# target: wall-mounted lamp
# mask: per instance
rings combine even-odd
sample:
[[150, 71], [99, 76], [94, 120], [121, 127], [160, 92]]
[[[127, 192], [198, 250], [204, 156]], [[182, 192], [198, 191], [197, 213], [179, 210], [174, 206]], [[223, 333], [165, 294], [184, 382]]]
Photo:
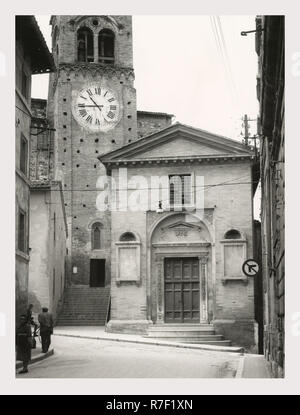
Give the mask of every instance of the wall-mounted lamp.
[[242, 31], [241, 34], [241, 36], [246, 36], [250, 33], [258, 33], [264, 31], [264, 29], [259, 29], [255, 30], [247, 31]]

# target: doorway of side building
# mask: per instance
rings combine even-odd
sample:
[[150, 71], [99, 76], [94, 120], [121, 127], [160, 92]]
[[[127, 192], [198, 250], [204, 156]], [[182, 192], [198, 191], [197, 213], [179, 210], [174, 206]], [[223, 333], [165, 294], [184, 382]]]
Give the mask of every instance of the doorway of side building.
[[90, 262], [90, 287], [105, 287], [105, 259], [91, 259]]
[[165, 269], [165, 284], [164, 288], [165, 296], [165, 323], [196, 323], [200, 321], [200, 302], [199, 279], [199, 258], [165, 258], [164, 271]]

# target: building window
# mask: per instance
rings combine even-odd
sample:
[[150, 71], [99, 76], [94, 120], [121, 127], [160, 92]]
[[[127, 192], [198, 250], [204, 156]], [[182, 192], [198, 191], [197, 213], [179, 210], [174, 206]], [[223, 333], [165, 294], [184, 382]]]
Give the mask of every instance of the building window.
[[26, 252], [26, 215], [24, 212], [20, 211], [19, 210], [18, 227], [18, 249], [23, 252]]
[[169, 175], [169, 194], [170, 206], [179, 206], [190, 205], [192, 202], [192, 185], [191, 174], [186, 174], [184, 175]]
[[239, 231], [235, 229], [230, 229], [232, 230], [227, 231], [225, 235], [224, 239], [241, 239], [241, 235]]
[[78, 29], [77, 35], [77, 39], [78, 61], [81, 62], [94, 62], [94, 52], [93, 37], [93, 33], [89, 28], [85, 27]]
[[[48, 150], [49, 148], [49, 135], [48, 131], [44, 131], [44, 132], [38, 134], [37, 139], [37, 150]], [[46, 126], [42, 125], [37, 127], [37, 130], [46, 128]]]
[[54, 212], [53, 225], [53, 235], [54, 245], [56, 241], [56, 215]]
[[136, 241], [136, 239], [135, 235], [131, 232], [126, 232], [121, 235], [120, 240], [121, 242]]
[[20, 145], [20, 169], [26, 176], [27, 172], [27, 162], [28, 148], [28, 144], [27, 140], [23, 134], [21, 134]]
[[111, 30], [105, 29], [99, 33], [98, 42], [99, 63], [112, 64], [114, 63], [114, 48], [115, 38], [114, 34]]
[[28, 99], [29, 85], [29, 80], [28, 76], [23, 67], [22, 70], [21, 87], [21, 92], [23, 96], [27, 99]]
[[97, 223], [94, 223], [92, 227], [92, 250], [101, 249], [101, 225], [98, 221]]
[[52, 295], [53, 299], [54, 302], [55, 299], [55, 277], [56, 279], [55, 274], [55, 269], [53, 269], [53, 288], [52, 286], [53, 291]]

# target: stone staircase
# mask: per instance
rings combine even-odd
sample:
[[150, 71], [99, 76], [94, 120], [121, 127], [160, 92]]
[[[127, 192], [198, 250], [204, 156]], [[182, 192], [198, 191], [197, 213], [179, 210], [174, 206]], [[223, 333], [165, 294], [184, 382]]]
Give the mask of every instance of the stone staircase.
[[223, 336], [215, 334], [214, 326], [211, 324], [185, 324], [156, 324], [148, 328], [148, 334], [144, 337], [155, 339], [167, 341], [172, 341], [181, 343], [200, 344], [212, 345], [227, 346], [231, 346], [231, 340], [225, 340]]
[[110, 287], [100, 287], [94, 288], [86, 286], [81, 286], [72, 286], [65, 289], [63, 307], [58, 319], [57, 326], [104, 326], [106, 321], [106, 317], [108, 309], [110, 296]]

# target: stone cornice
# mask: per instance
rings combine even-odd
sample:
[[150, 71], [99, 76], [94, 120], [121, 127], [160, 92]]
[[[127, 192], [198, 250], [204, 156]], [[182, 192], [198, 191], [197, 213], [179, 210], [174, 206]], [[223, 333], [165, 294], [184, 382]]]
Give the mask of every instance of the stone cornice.
[[110, 77], [114, 76], [119, 77], [123, 76], [127, 79], [134, 80], [134, 69], [132, 68], [121, 67], [99, 64], [101, 63], [82, 63], [79, 62], [75, 63], [60, 63], [58, 69], [59, 72], [66, 72], [67, 77], [72, 73], [80, 73], [83, 75], [88, 74], [92, 74], [93, 76], [98, 75], [104, 75]]
[[145, 159], [123, 159], [111, 160], [107, 161], [103, 160], [99, 157], [100, 161], [109, 169], [113, 167], [136, 166], [143, 166], [170, 165], [168, 166], [176, 165], [195, 164], [193, 165], [202, 164], [229, 163], [242, 162], [251, 161], [255, 159], [255, 155], [247, 155], [245, 154], [241, 155], [235, 154], [237, 155], [225, 155], [217, 156], [219, 155], [205, 156], [193, 156], [171, 157], [161, 157]]
[[[206, 241], [198, 242], [166, 242], [152, 243], [152, 247], [158, 248], [171, 247], [207, 247], [211, 246], [211, 243]], [[159, 254], [161, 253], [156, 253]]]

